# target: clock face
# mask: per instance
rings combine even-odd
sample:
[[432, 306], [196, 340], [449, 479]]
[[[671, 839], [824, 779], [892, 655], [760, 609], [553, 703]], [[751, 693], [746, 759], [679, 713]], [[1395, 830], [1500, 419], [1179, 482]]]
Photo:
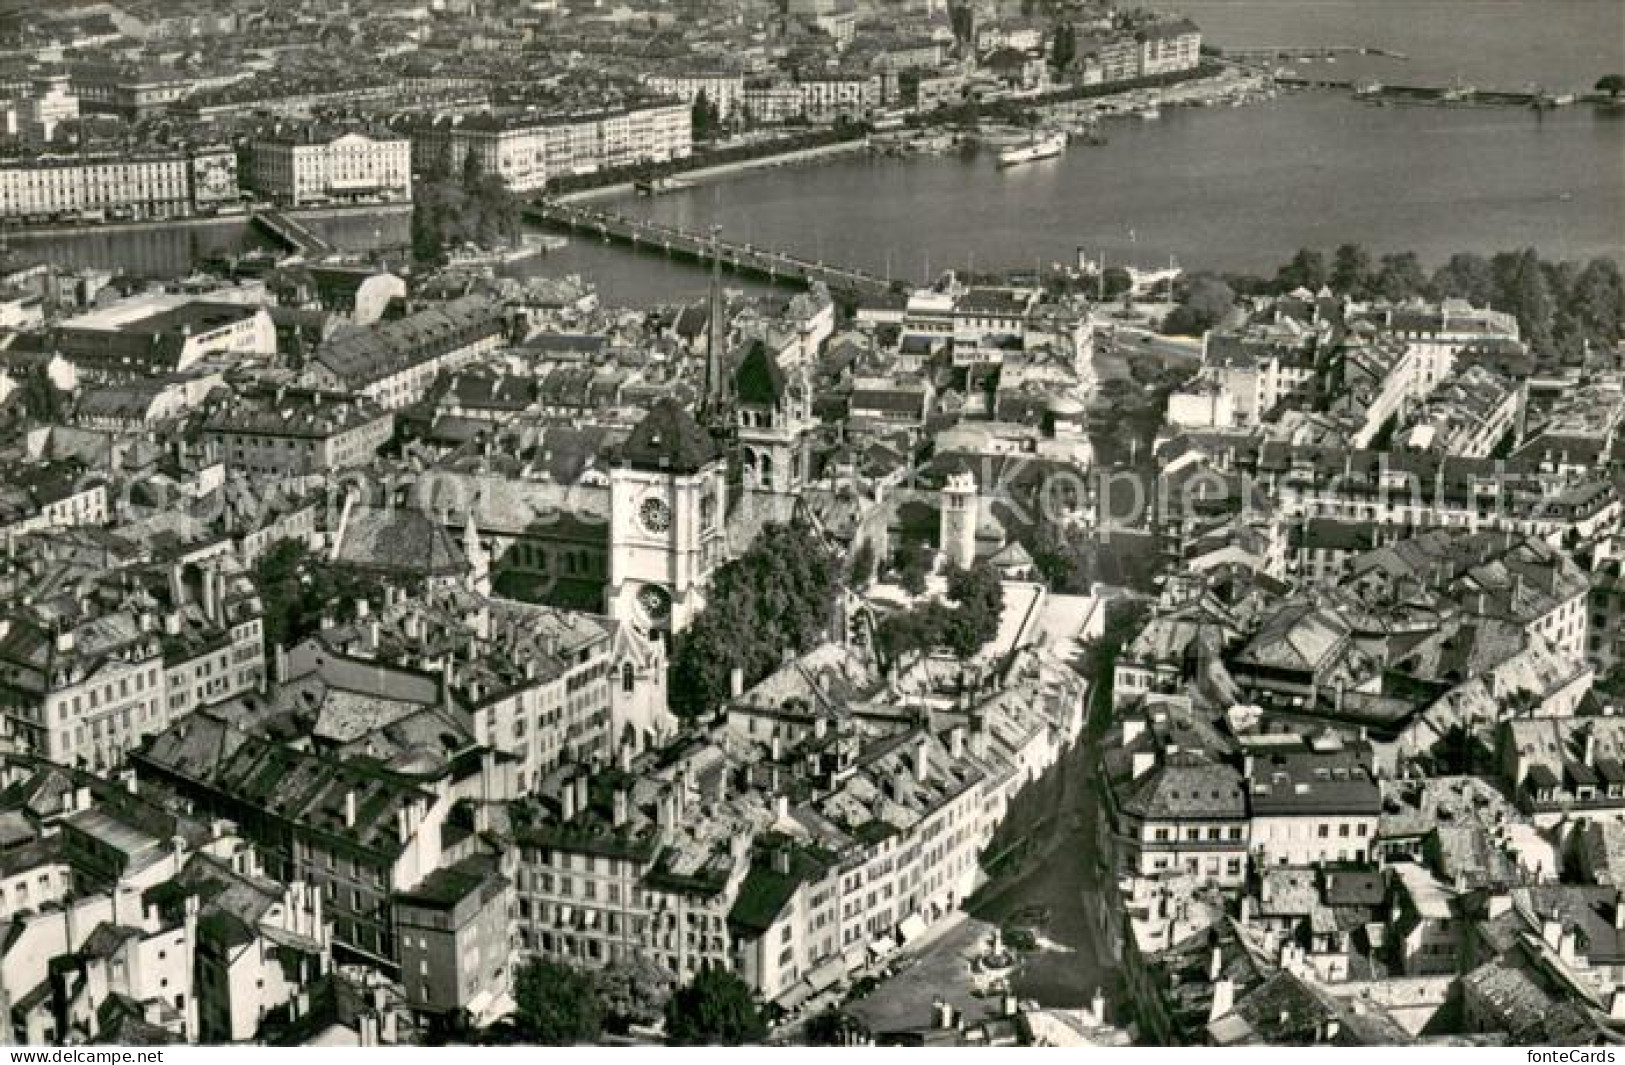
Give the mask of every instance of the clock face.
[[664, 589], [654, 585], [646, 585], [638, 591], [636, 599], [639, 608], [652, 623], [664, 620], [670, 613], [670, 598]]
[[663, 500], [656, 498], [647, 498], [641, 504], [638, 512], [640, 523], [649, 533], [662, 534], [670, 530], [672, 515], [669, 507]]

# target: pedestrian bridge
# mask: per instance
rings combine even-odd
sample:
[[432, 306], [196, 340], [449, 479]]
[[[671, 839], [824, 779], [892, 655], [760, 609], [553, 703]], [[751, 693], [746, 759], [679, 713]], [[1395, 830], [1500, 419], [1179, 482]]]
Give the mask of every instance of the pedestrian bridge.
[[542, 200], [527, 204], [526, 217], [550, 227], [597, 236], [603, 240], [708, 265], [719, 260], [724, 268], [773, 281], [806, 285], [822, 283], [837, 297], [850, 299], [903, 291], [904, 284], [858, 269], [807, 259], [785, 251], [720, 239], [708, 234], [583, 206]]

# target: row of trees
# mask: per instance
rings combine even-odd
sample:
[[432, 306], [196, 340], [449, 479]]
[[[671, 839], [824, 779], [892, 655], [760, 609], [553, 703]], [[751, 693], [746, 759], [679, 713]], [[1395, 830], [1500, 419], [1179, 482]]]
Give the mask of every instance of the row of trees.
[[499, 175], [486, 173], [476, 153], [467, 153], [461, 173], [454, 175], [443, 167], [428, 170], [414, 189], [414, 207], [411, 223], [411, 239], [414, 258], [423, 263], [442, 264], [449, 250], [468, 243], [487, 248], [518, 243], [522, 219], [522, 203]]
[[761, 680], [780, 664], [784, 650], [803, 651], [815, 645], [825, 632], [839, 584], [839, 562], [809, 528], [797, 525], [770, 525], [745, 554], [719, 569], [713, 579], [704, 612], [675, 640], [668, 688], [673, 711], [690, 719], [715, 711], [728, 698], [732, 669], [741, 669], [748, 684]]
[[[1505, 251], [1489, 256], [1460, 251], [1429, 273], [1413, 251], [1374, 256], [1360, 244], [1341, 244], [1330, 256], [1317, 249], [1302, 248], [1270, 278], [1228, 273], [1217, 280], [1241, 295], [1286, 293], [1301, 287], [1314, 292], [1328, 286], [1335, 293], [1361, 299], [1458, 298], [1513, 314], [1537, 359], [1548, 362], [1576, 361], [1590, 348], [1611, 346], [1625, 337], [1625, 282], [1618, 261], [1600, 256], [1583, 264], [1542, 259], [1535, 250]], [[1206, 316], [1199, 307], [1181, 316], [1174, 324], [1193, 328]], [[1220, 290], [1205, 285], [1205, 298], [1215, 296]], [[1196, 278], [1187, 287], [1194, 291]]]
[[1002, 585], [997, 571], [983, 562], [968, 569], [952, 568], [947, 574], [949, 603], [933, 600], [889, 615], [880, 621], [876, 633], [876, 651], [885, 662], [895, 663], [908, 655], [945, 647], [960, 658], [970, 658], [997, 635], [1004, 602]]
[[702, 968], [688, 984], [679, 987], [665, 969], [634, 957], [591, 972], [538, 958], [526, 962], [516, 973], [514, 997], [517, 1009], [509, 1024], [487, 1035], [492, 1041], [557, 1046], [593, 1043], [606, 1032], [623, 1034], [633, 1025], [651, 1025], [663, 1019], [668, 1042], [679, 1045], [739, 1045], [761, 1041], [767, 1034], [766, 1020], [748, 985], [732, 972], [708, 966]]

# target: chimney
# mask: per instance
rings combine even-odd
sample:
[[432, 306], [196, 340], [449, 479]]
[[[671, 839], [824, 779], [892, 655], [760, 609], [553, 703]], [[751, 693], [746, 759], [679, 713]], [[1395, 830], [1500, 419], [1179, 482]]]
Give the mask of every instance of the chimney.
[[562, 815], [565, 822], [573, 821], [576, 815], [576, 801], [577, 795], [573, 781], [564, 781], [561, 794], [562, 806]]
[[1545, 920], [1542, 925], [1541, 938], [1548, 947], [1555, 950], [1559, 948], [1563, 932], [1561, 924], [1553, 920]]
[[629, 799], [627, 789], [623, 787], [617, 787], [613, 794], [613, 823], [615, 827], [621, 827], [627, 823], [629, 816]]
[[1588, 724], [1584, 733], [1583, 748], [1583, 761], [1586, 766], [1595, 767], [1595, 737], [1593, 728]]
[[1252, 913], [1252, 896], [1244, 894], [1241, 899], [1238, 919], [1240, 924], [1245, 927], [1250, 924]]
[[589, 774], [583, 773], [576, 777], [574, 784], [576, 791], [576, 799], [575, 804], [578, 812], [585, 814], [589, 805]]
[[735, 700], [742, 698], [744, 691], [744, 672], [742, 667], [736, 666], [730, 670], [730, 697]]
[[828, 719], [821, 714], [814, 719], [814, 739], [819, 740], [824, 739], [827, 734], [828, 728]]
[[1558, 948], [1559, 957], [1566, 963], [1572, 964], [1576, 961], [1577, 933], [1572, 929], [1565, 929], [1561, 935]]
[[915, 759], [915, 775], [918, 782], [924, 782], [928, 780], [930, 775], [929, 754], [929, 736], [922, 734], [916, 742]]
[[273, 679], [278, 685], [286, 682], [288, 678], [288, 658], [287, 649], [278, 643], [273, 650]]
[[344, 804], [344, 813], [345, 827], [354, 829], [357, 819], [357, 798], [355, 790], [346, 790]]
[[790, 873], [790, 853], [787, 847], [777, 847], [772, 853], [772, 868], [780, 876], [788, 877]]
[[963, 726], [955, 725], [950, 732], [950, 750], [952, 758], [957, 762], [962, 761], [965, 755], [964, 732]]
[[1232, 1011], [1234, 1004], [1234, 984], [1228, 977], [1214, 982], [1212, 989], [1212, 997], [1209, 1015], [1209, 1023], [1216, 1021], [1227, 1015]]
[[789, 805], [788, 796], [782, 793], [775, 796], [775, 815], [777, 820], [783, 820], [788, 818], [789, 814]]
[[1613, 925], [1616, 930], [1625, 931], [1625, 888], [1616, 892], [1613, 915]]
[[1215, 944], [1210, 953], [1208, 978], [1210, 982], [1218, 982], [1223, 971], [1223, 953], [1221, 947]]

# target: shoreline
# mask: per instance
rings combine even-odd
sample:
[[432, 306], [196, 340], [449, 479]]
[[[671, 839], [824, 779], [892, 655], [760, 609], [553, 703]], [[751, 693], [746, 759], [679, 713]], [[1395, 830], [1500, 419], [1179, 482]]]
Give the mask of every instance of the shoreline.
[[[239, 214], [186, 216], [179, 218], [86, 223], [82, 222], [28, 226], [8, 230], [3, 234], [7, 240], [23, 243], [34, 243], [53, 238], [105, 234], [112, 235], [170, 229], [191, 229], [252, 224], [253, 211]], [[412, 203], [313, 207], [284, 210], [279, 212], [293, 219], [318, 221], [353, 217], [388, 217], [412, 212]]]
[[[675, 171], [671, 176], [686, 181], [704, 182], [755, 170], [802, 165], [825, 158], [865, 151], [869, 148], [869, 137], [857, 139], [713, 165], [692, 170]], [[578, 203], [623, 195], [634, 188], [635, 182], [629, 180], [564, 194], [552, 198], [556, 203]]]

